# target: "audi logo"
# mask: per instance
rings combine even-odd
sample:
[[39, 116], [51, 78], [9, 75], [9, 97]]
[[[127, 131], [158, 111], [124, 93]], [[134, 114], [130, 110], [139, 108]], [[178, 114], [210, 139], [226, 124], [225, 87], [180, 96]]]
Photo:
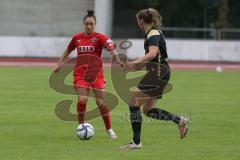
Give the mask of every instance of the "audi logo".
[[92, 46], [79, 46], [78, 49], [79, 52], [93, 52], [94, 51], [94, 47]]

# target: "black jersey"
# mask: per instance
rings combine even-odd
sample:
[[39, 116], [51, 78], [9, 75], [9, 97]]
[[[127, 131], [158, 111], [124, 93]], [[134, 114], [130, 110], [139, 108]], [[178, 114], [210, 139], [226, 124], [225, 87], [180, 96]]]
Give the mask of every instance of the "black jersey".
[[148, 31], [145, 36], [145, 40], [144, 45], [145, 53], [146, 55], [149, 51], [149, 46], [157, 46], [159, 48], [156, 57], [151, 60], [150, 62], [156, 63], [160, 63], [164, 61], [168, 58], [166, 44], [165, 38], [163, 34], [160, 30], [156, 29], [153, 28]]
[[145, 53], [146, 55], [149, 51], [149, 46], [154, 46], [158, 47], [158, 52], [156, 56], [146, 64], [147, 73], [141, 81], [139, 82], [138, 87], [140, 90], [146, 94], [151, 97], [158, 98], [162, 98], [163, 92], [168, 83], [168, 82], [170, 78], [170, 69], [167, 61], [165, 60], [168, 58], [165, 38], [163, 34], [160, 30], [156, 29], [150, 29], [145, 36], [145, 44], [144, 42]]

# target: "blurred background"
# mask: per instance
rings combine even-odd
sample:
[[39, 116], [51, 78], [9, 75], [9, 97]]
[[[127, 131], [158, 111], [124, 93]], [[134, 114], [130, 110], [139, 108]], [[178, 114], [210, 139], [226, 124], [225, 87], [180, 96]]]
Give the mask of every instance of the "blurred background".
[[[239, 18], [240, 12], [239, 10], [240, 6], [240, 2], [236, 0], [196, 0], [198, 1], [184, 0], [179, 1], [175, 0], [134, 0], [130, 1], [125, 0], [121, 1], [115, 1], [114, 8], [115, 12], [114, 19], [114, 29], [113, 35], [117, 37], [127, 37], [127, 36], [139, 38], [139, 33], [136, 27], [135, 18], [135, 13], [140, 9], [148, 7], [152, 7], [158, 10], [164, 19], [164, 29], [166, 37], [171, 38], [183, 38], [206, 39], [238, 39], [240, 36], [240, 30], [234, 30], [240, 27], [240, 22]], [[130, 21], [126, 21], [125, 17], [129, 17]]]
[[[88, 9], [94, 9], [97, 17], [97, 31], [108, 35], [116, 41], [121, 40], [128, 40], [133, 43], [132, 47], [126, 52], [130, 58], [136, 58], [143, 55], [144, 51], [142, 46], [143, 42], [143, 34], [138, 28], [135, 16], [138, 10], [150, 7], [157, 9], [163, 17], [163, 32], [167, 40], [169, 54], [171, 60], [186, 60], [209, 61], [240, 61], [240, 8], [240, 0], [200, 0], [196, 1], [188, 0], [101, 0], [8, 0], [0, 0], [0, 57], [57, 57], [61, 55], [63, 50], [70, 40], [73, 34], [83, 31], [83, 27], [82, 20]], [[107, 57], [106, 53], [103, 57]]]
[[[240, 0], [0, 0], [0, 137], [0, 160], [74, 160], [78, 159], [91, 160], [144, 160], [148, 159], [181, 160], [240, 160], [240, 127], [239, 123], [240, 115], [240, 31]], [[83, 31], [83, 18], [86, 14], [88, 9], [94, 9], [97, 17], [97, 31], [107, 35], [119, 44], [132, 47], [125, 49], [117, 48], [119, 52], [127, 55], [130, 60], [144, 55], [144, 35], [137, 26], [136, 15], [137, 11], [149, 7], [157, 9], [163, 18], [163, 26], [162, 30], [166, 38], [169, 61], [172, 72], [170, 82], [173, 87], [173, 91], [168, 93], [155, 106], [179, 115], [186, 115], [191, 119], [189, 132], [186, 139], [182, 140], [178, 138], [178, 128], [172, 123], [151, 120], [143, 115], [143, 140], [144, 150], [124, 153], [119, 147], [129, 142], [132, 137], [127, 104], [121, 97], [128, 95], [117, 92], [117, 87], [131, 91], [133, 87], [129, 89], [126, 85], [118, 84], [121, 80], [117, 76], [113, 76], [114, 66], [110, 71], [109, 54], [104, 52], [103, 56], [105, 64], [104, 73], [106, 81], [106, 96], [110, 93], [119, 99], [118, 107], [111, 113], [113, 128], [119, 137], [113, 141], [107, 139], [101, 116], [88, 122], [95, 127], [95, 135], [91, 141], [79, 141], [75, 135], [76, 121], [68, 122], [60, 120], [55, 113], [56, 105], [64, 100], [71, 105], [71, 112], [76, 113], [77, 96], [58, 92], [52, 89], [49, 84], [49, 77], [53, 72], [53, 68], [74, 34]], [[61, 74], [55, 84], [62, 85], [61, 92], [71, 86], [73, 81], [72, 73], [62, 80]], [[125, 79], [132, 84], [136, 77], [143, 76], [144, 72], [128, 72]], [[95, 99], [89, 98], [87, 106], [88, 111], [96, 108]], [[71, 56], [77, 56], [75, 51]], [[112, 100], [107, 96], [105, 100]], [[116, 73], [121, 74], [117, 68]]]

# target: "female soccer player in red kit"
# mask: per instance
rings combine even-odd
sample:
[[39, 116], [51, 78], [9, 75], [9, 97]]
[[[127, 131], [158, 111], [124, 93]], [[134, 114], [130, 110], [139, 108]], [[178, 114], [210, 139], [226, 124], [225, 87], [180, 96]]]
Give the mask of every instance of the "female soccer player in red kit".
[[[102, 62], [101, 57], [103, 48], [107, 49], [111, 54], [116, 62], [122, 66], [125, 65], [120, 60], [115, 49], [114, 43], [106, 36], [102, 34], [94, 32], [96, 24], [96, 18], [93, 10], [88, 10], [88, 14], [83, 18], [83, 20], [85, 31], [78, 34], [74, 35], [66, 50], [65, 50], [58, 63], [54, 70], [57, 73], [60, 67], [73, 50], [77, 49], [78, 54], [76, 63], [74, 71], [74, 86], [78, 96], [78, 101], [77, 105], [78, 117], [79, 124], [84, 123], [84, 114], [86, 111], [86, 105], [88, 100], [88, 96], [90, 88], [93, 90], [96, 100], [99, 109], [105, 124], [106, 129], [109, 137], [112, 138], [116, 138], [116, 134], [114, 132], [111, 127], [110, 116], [107, 105], [104, 100], [105, 96], [105, 83], [102, 66]], [[86, 72], [89, 71], [89, 66], [96, 66], [92, 70], [93, 72], [97, 70], [97, 74], [94, 76], [96, 73], [90, 73], [90, 77], [86, 77]], [[87, 79], [92, 79], [93, 77], [93, 81], [89, 80]], [[99, 60], [95, 59], [101, 59]]]

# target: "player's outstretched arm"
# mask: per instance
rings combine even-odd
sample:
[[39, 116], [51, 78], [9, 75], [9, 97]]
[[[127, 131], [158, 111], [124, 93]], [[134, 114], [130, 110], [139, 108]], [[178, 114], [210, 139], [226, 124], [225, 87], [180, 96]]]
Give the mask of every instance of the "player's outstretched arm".
[[134, 64], [141, 63], [147, 63], [148, 62], [155, 57], [156, 57], [156, 56], [158, 52], [158, 47], [154, 46], [149, 46], [149, 52], [142, 57], [138, 59], [137, 59], [134, 61], [130, 63], [136, 63]]
[[110, 51], [109, 51], [113, 57], [113, 60], [122, 67], [124, 67], [126, 64], [120, 60], [120, 59], [116, 50], [115, 49]]
[[138, 65], [141, 64], [145, 64], [155, 57], [156, 57], [156, 56], [158, 52], [158, 47], [154, 46], [149, 46], [149, 52], [142, 57], [135, 60], [131, 62], [127, 63], [126, 67], [123, 69], [127, 70], [131, 70], [134, 69], [138, 70]]
[[53, 71], [57, 73], [58, 72], [60, 67], [71, 53], [72, 52], [67, 49], [66, 48], [59, 60], [57, 64], [54, 68]]

